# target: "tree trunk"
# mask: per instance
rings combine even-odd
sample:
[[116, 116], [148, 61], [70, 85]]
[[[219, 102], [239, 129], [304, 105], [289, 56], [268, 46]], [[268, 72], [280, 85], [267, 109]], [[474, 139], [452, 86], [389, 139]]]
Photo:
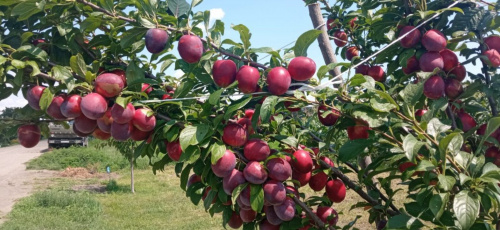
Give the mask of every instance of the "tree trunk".
[[130, 157], [130, 161], [131, 177], [131, 192], [134, 193], [135, 193], [134, 177], [134, 170], [133, 155]]

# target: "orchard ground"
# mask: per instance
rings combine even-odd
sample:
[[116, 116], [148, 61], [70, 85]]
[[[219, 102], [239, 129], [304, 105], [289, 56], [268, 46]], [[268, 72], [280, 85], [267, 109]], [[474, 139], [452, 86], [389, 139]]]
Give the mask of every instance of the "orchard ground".
[[[0, 228], [1, 230], [14, 229], [167, 229], [221, 229], [222, 220], [221, 215], [215, 215], [213, 219], [204, 210], [202, 203], [194, 207], [179, 186], [179, 180], [175, 174], [173, 165], [167, 165], [164, 172], [158, 172], [156, 176], [152, 172], [147, 159], [141, 158], [137, 161], [135, 176], [136, 190], [135, 194], [130, 193], [130, 174], [127, 160], [118, 152], [112, 148], [96, 149], [92, 143], [88, 149], [76, 148], [60, 149], [44, 153], [42, 156], [27, 163], [28, 171], [44, 169], [57, 170], [54, 177], [38, 180], [35, 186], [35, 192], [30, 196], [19, 200]], [[352, 205], [360, 201], [358, 196], [349, 189], [346, 198], [342, 203], [334, 204], [335, 209], [340, 212], [339, 226], [347, 225], [358, 216], [359, 218], [354, 226], [359, 229], [371, 229], [374, 227], [368, 223], [367, 216], [361, 217], [364, 212], [363, 208], [350, 210]], [[309, 195], [314, 195], [313, 191], [307, 185], [299, 189]], [[404, 194], [402, 191], [395, 201], [398, 206], [403, 204]], [[108, 175], [105, 171], [105, 165], [110, 165], [113, 172]]]

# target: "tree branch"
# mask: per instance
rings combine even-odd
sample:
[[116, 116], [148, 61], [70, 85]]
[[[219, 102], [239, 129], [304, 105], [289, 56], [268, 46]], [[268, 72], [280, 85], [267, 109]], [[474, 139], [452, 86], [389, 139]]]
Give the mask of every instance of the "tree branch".
[[[325, 228], [325, 224], [309, 207], [303, 202], [298, 199], [294, 194], [295, 193], [287, 189], [286, 190], [287, 194], [290, 194], [294, 196], [291, 196], [295, 203], [299, 205], [316, 224], [320, 229], [324, 229]], [[329, 226], [328, 229], [333, 230], [335, 229], [331, 226]]]
[[75, 0], [78, 2], [87, 5], [96, 10], [106, 14], [114, 18], [129, 22], [133, 23], [137, 21], [136, 20], [129, 18], [117, 15], [114, 14], [92, 3], [85, 0]]

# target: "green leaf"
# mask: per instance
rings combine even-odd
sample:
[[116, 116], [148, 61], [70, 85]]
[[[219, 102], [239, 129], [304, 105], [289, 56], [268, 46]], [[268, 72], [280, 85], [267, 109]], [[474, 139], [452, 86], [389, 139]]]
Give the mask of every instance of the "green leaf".
[[322, 32], [321, 30], [314, 30], [314, 29], [306, 32], [301, 35], [300, 35], [295, 44], [294, 48], [294, 52], [296, 57], [301, 56], [307, 56], [307, 50], [309, 46], [313, 43]]
[[232, 28], [233, 29], [239, 32], [240, 36], [240, 38], [243, 44], [243, 48], [246, 50], [248, 50], [251, 45], [250, 41], [251, 35], [248, 28], [244, 25], [242, 24], [238, 24], [240, 25], [233, 25]]
[[130, 97], [117, 97], [115, 101], [115, 103], [122, 107], [122, 108], [126, 108], [126, 107], [132, 100], [132, 96], [128, 96]]
[[225, 89], [223, 88], [220, 89], [212, 93], [211, 94], [209, 98], [209, 103], [212, 105], [217, 105], [219, 103], [221, 96], [221, 95]]
[[20, 47], [14, 52], [11, 55], [13, 59], [23, 60], [30, 59], [35, 59], [42, 62], [46, 62], [48, 57], [48, 54], [43, 50], [41, 48], [30, 45], [25, 45]]
[[110, 12], [114, 12], [114, 5], [113, 0], [100, 0], [100, 4], [102, 7], [103, 8]]
[[257, 185], [251, 184], [250, 193], [251, 191], [250, 198], [251, 208], [258, 213], [261, 211], [264, 205], [264, 191], [261, 185]]
[[139, 91], [142, 85], [138, 84], [143, 78], [144, 80], [144, 71], [136, 65], [136, 61], [135, 60], [131, 60], [128, 65], [126, 71], [126, 79], [128, 84], [128, 88], [130, 88], [134, 90], [135, 91]]
[[188, 178], [189, 180], [189, 175], [192, 168], [192, 165], [187, 165], [183, 170], [180, 177], [180, 188], [185, 191], [186, 191], [187, 184]]
[[193, 145], [195, 145], [202, 142], [208, 133], [211, 127], [205, 124], [200, 124], [198, 125], [188, 126], [183, 129], [180, 134], [179, 139], [182, 150], [186, 150], [188, 146]]
[[243, 107], [251, 101], [252, 97], [250, 96], [244, 96], [244, 97], [236, 101], [232, 102], [230, 106], [227, 109], [225, 113], [224, 118], [225, 120], [229, 119], [232, 115], [233, 112]]
[[47, 109], [51, 103], [53, 98], [53, 95], [51, 91], [47, 88], [43, 91], [43, 92], [40, 99], [39, 104], [40, 107], [42, 111], [46, 111]]
[[25, 62], [25, 64], [31, 66], [32, 70], [30, 74], [30, 76], [35, 76], [41, 73], [41, 71], [40, 70], [37, 62], [30, 60], [29, 60]]
[[445, 156], [448, 151], [449, 150], [455, 152], [455, 151], [459, 151], [462, 146], [463, 142], [463, 138], [461, 134], [457, 132], [448, 135], [444, 138], [440, 140], [439, 144], [439, 148], [441, 155], [441, 160], [445, 161]]
[[404, 214], [399, 214], [401, 215], [394, 216], [389, 219], [386, 228], [389, 229], [419, 229], [423, 227], [424, 226], [421, 221], [414, 217], [409, 216]]
[[274, 112], [274, 108], [275, 108], [278, 102], [278, 97], [273, 95], [274, 96], [268, 96], [264, 101], [262, 104], [260, 111], [260, 116], [262, 124], [263, 123], [268, 123], [273, 112]]
[[403, 148], [405, 152], [406, 156], [409, 160], [413, 162], [421, 147], [425, 145], [426, 144], [422, 142], [417, 140], [412, 134], [410, 134], [406, 136], [403, 141]]
[[361, 109], [356, 110], [351, 114], [356, 118], [361, 119], [365, 121], [369, 124], [369, 127], [378, 127], [384, 125], [387, 121], [388, 113], [383, 113], [379, 112], [371, 111], [365, 108], [361, 108]]
[[481, 143], [484, 143], [488, 137], [496, 131], [500, 126], [500, 117], [492, 117], [488, 122], [487, 127], [485, 133], [482, 138], [481, 141]]
[[479, 214], [479, 210], [480, 204], [478, 196], [467, 190], [463, 190], [455, 195], [453, 203], [453, 210], [455, 213], [458, 222], [462, 229], [469, 229], [474, 223], [476, 219]]
[[451, 127], [452, 126], [444, 125], [438, 118], [434, 118], [430, 120], [427, 126], [427, 133], [432, 136], [436, 138], [442, 133], [444, 133], [450, 129]]
[[374, 97], [370, 99], [370, 104], [373, 109], [378, 112], [390, 112], [391, 110], [396, 108], [396, 106], [390, 103], [388, 103], [382, 99], [378, 97]]
[[444, 211], [449, 199], [449, 194], [447, 193], [441, 193], [433, 195], [429, 203], [429, 208], [433, 214], [434, 214], [436, 219], [439, 220], [441, 217]]
[[[79, 53], [76, 55], [71, 57], [70, 60], [70, 65], [73, 71], [78, 75], [83, 77], [86, 76], [86, 65], [83, 56]], [[89, 83], [91, 83], [90, 81]]]
[[456, 179], [451, 176], [446, 176], [442, 174], [439, 174], [438, 176], [439, 184], [439, 188], [445, 191], [451, 191], [451, 190], [455, 184], [456, 183]]
[[26, 65], [25, 62], [18, 60], [14, 59], [11, 61], [11, 65], [15, 67], [17, 69], [24, 69]]
[[500, 179], [500, 170], [497, 166], [490, 162], [488, 164], [487, 162], [483, 168], [483, 169], [481, 177], [479, 179], [484, 182], [494, 183], [498, 183], [498, 182]]
[[11, 16], [19, 16], [17, 20], [22, 21], [27, 19], [33, 15], [43, 10], [46, 3], [46, 1], [45, 0], [39, 1], [35, 0], [31, 0], [29, 1], [24, 1], [18, 4], [13, 8], [11, 12]]
[[272, 135], [274, 139], [275, 139], [285, 144], [293, 147], [297, 147], [298, 145], [298, 141], [295, 137], [286, 135]]
[[423, 161], [420, 161], [417, 165], [415, 169], [415, 171], [430, 171], [436, 168], [432, 162], [425, 160], [421, 160]]
[[199, 146], [195, 145], [191, 145], [184, 150], [179, 159], [179, 162], [185, 162], [189, 164], [194, 163], [199, 157], [201, 153]]
[[409, 105], [415, 105], [419, 100], [423, 94], [423, 84], [408, 84], [402, 92], [402, 96], [404, 101]]
[[240, 194], [246, 187], [249, 183], [239, 184], [233, 191], [232, 194], [232, 203], [235, 204], [236, 204], [236, 200], [239, 196]]
[[125, 49], [130, 47], [131, 45], [137, 41], [142, 39], [147, 31], [149, 29], [142, 27], [135, 27], [131, 29], [123, 33], [123, 34], [120, 40], [120, 46]]
[[226, 151], [226, 147], [223, 143], [219, 142], [217, 142], [213, 144], [210, 149], [211, 155], [211, 161], [212, 165], [216, 164], [219, 159], [224, 155]]
[[184, 0], [167, 0], [168, 8], [174, 15], [177, 18], [188, 13], [191, 7], [189, 3], [188, 3]]
[[343, 145], [342, 146], [339, 151], [339, 160], [343, 162], [346, 162], [350, 160], [355, 158], [360, 155], [364, 152], [365, 148], [373, 144], [372, 141], [365, 139], [355, 139], [357, 140], [352, 140], [348, 141]]
[[329, 63], [331, 64], [321, 66], [318, 70], [317, 72], [317, 76], [320, 80], [325, 77], [326, 74], [330, 71], [336, 68], [339, 64], [340, 63]]

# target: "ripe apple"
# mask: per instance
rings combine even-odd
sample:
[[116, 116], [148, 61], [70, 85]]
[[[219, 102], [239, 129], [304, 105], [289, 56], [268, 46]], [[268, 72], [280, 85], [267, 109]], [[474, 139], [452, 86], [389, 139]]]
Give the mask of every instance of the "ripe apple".
[[249, 223], [255, 220], [255, 219], [257, 215], [256, 211], [255, 211], [251, 209], [240, 209], [240, 213], [239, 211], [240, 217], [244, 223]]
[[223, 88], [227, 87], [235, 81], [236, 77], [237, 68], [235, 63], [231, 60], [227, 59], [228, 60], [217, 60], [214, 64], [212, 70], [213, 79], [216, 85]]
[[151, 136], [151, 132], [145, 132], [138, 129], [134, 127], [131, 133], [130, 138], [131, 139], [135, 141], [141, 141], [146, 140]]
[[201, 182], [201, 177], [195, 174], [192, 174], [189, 178], [187, 182], [186, 187], [188, 188], [192, 185], [196, 183]]
[[223, 132], [222, 140], [223, 140], [225, 144], [235, 147], [239, 147], [244, 146], [247, 141], [248, 137], [248, 133], [246, 128], [238, 124], [232, 123], [227, 125], [226, 125]]
[[[420, 40], [421, 36], [421, 32], [417, 29], [410, 33], [402, 39], [400, 41], [401, 46], [405, 48], [411, 48], [415, 46]], [[401, 30], [399, 34], [399, 38], [400, 37], [407, 33], [416, 27], [412, 26], [404, 26]]]
[[359, 51], [357, 47], [353, 46], [349, 47], [346, 51], [345, 55], [347, 60], [351, 61], [352, 59], [353, 58], [359, 56]]
[[432, 99], [438, 99], [442, 97], [445, 92], [445, 83], [443, 79], [439, 76], [435, 75], [426, 80], [424, 84], [424, 94], [427, 98]]
[[473, 117], [467, 113], [465, 112], [461, 112], [457, 113], [457, 115], [460, 120], [462, 125], [462, 129], [464, 132], [468, 132], [471, 129], [477, 126], [477, 124]]
[[145, 36], [145, 43], [146, 47], [149, 52], [154, 54], [162, 52], [165, 48], [169, 37], [167, 31], [160, 29], [154, 28], [150, 28], [147, 32]]
[[199, 37], [194, 35], [183, 35], [180, 39], [178, 45], [178, 52], [182, 59], [188, 63], [194, 63], [198, 62], [203, 54], [203, 44]]
[[238, 82], [238, 87], [241, 92], [246, 93], [252, 93], [257, 91], [258, 89], [258, 82], [260, 78], [260, 72], [256, 68], [249, 66], [245, 65], [240, 68], [236, 74], [236, 79]]
[[115, 74], [111, 73], [105, 73], [98, 76], [95, 81], [95, 91], [105, 97], [109, 98], [117, 96], [120, 94], [124, 87], [124, 83], [121, 77]]
[[91, 135], [92, 133], [93, 132], [89, 133], [86, 133], [82, 132], [76, 128], [75, 124], [74, 122], [72, 128], [75, 134], [77, 134], [77, 136], [82, 137], [86, 137]]
[[26, 124], [28, 125], [23, 125], [18, 128], [17, 133], [17, 137], [19, 142], [23, 147], [27, 148], [31, 148], [35, 146], [39, 143], [41, 137], [41, 133], [40, 129], [37, 125], [31, 124]]
[[448, 72], [455, 68], [455, 67], [459, 65], [458, 58], [456, 54], [452, 51], [448, 49], [444, 49], [439, 52], [443, 59], [444, 64], [443, 69], [444, 71]]
[[342, 202], [345, 198], [346, 194], [346, 188], [344, 184], [341, 180], [337, 179], [329, 180], [326, 184], [325, 190], [329, 199], [333, 202], [338, 203]]
[[300, 185], [300, 187], [307, 185], [310, 180], [310, 179], [312, 175], [311, 171], [307, 172], [309, 173], [302, 173], [295, 170], [292, 170], [292, 179], [295, 180], [299, 181]]
[[490, 50], [485, 51], [483, 55], [486, 56], [489, 61], [489, 63], [492, 67], [496, 68], [500, 66], [500, 52], [494, 49], [490, 49]]
[[292, 169], [289, 163], [285, 159], [279, 158], [273, 158], [268, 161], [267, 162], [266, 166], [269, 172], [269, 177], [274, 180], [280, 181], [284, 181], [288, 179], [292, 174]]
[[292, 198], [288, 197], [287, 197], [283, 203], [274, 206], [274, 210], [276, 214], [278, 217], [279, 218], [284, 221], [290, 221], [294, 218], [295, 214], [295, 203]]
[[236, 158], [234, 154], [231, 150], [226, 150], [224, 154], [216, 163], [216, 164], [211, 165], [211, 168], [214, 174], [219, 177], [225, 177], [231, 174], [236, 165]]
[[141, 88], [141, 92], [145, 92], [147, 94], [151, 93], [153, 91], [153, 87], [146, 83], [143, 83]]
[[81, 115], [82, 114], [81, 109], [81, 104], [82, 98], [78, 95], [74, 94], [66, 97], [60, 108], [61, 112], [61, 114], [68, 118], [75, 118]]
[[269, 204], [273, 205], [277, 205], [282, 204], [285, 200], [287, 196], [286, 195], [286, 191], [284, 186], [282, 182], [274, 180], [268, 180], [268, 181], [264, 183], [263, 187], [264, 193], [264, 198]]
[[245, 117], [251, 119], [252, 119], [253, 115], [255, 111], [252, 109], [246, 109], [245, 112]]
[[153, 115], [148, 116], [148, 112], [149, 113], [153, 112], [151, 110], [144, 108], [140, 108], [142, 109], [136, 109], [132, 120], [133, 125], [138, 129], [146, 132], [151, 131], [155, 128], [156, 124], [156, 117]]
[[319, 218], [325, 223], [327, 223], [331, 226], [336, 226], [336, 225], [338, 221], [338, 215], [336, 211], [332, 208], [330, 207], [320, 206], [319, 208], [318, 206], [316, 213]]
[[356, 24], [355, 22], [359, 19], [356, 17], [352, 19], [351, 19], [349, 23], [350, 27], [353, 28], [357, 25]]
[[228, 226], [234, 229], [239, 229], [243, 224], [243, 223], [239, 214], [233, 211], [231, 216], [227, 224], [228, 224]]
[[228, 195], [232, 195], [233, 190], [240, 185], [245, 183], [246, 181], [244, 176], [243, 173], [236, 169], [233, 169], [231, 173], [223, 178], [223, 188], [224, 192]]
[[438, 52], [446, 48], [447, 42], [446, 37], [439, 31], [435, 29], [431, 29], [424, 34], [421, 41], [423, 46], [429, 51], [434, 51]]
[[463, 87], [460, 81], [456, 79], [447, 79], [445, 82], [445, 90], [446, 96], [450, 99], [455, 99], [463, 93]]
[[[329, 158], [325, 156], [322, 156], [320, 157], [318, 162], [323, 161], [332, 167], [336, 166], [335, 165], [333, 161]], [[316, 169], [324, 168], [319, 165], [321, 164], [318, 164], [315, 160], [314, 165], [314, 169], [313, 167], [314, 171]], [[314, 154], [317, 155], [317, 153]], [[314, 149], [313, 150], [314, 152]]]
[[102, 117], [106, 112], [108, 108], [108, 105], [106, 99], [99, 94], [97, 93], [90, 93], [82, 98], [80, 106], [81, 106], [81, 108], [82, 114], [91, 119], [96, 120]]
[[323, 172], [319, 172], [310, 177], [309, 184], [310, 188], [315, 191], [320, 191], [325, 187], [328, 180], [328, 175], [327, 175]]
[[416, 166], [417, 165], [411, 162], [405, 162], [401, 164], [398, 167], [399, 171], [402, 173], [404, 173], [408, 168]]
[[415, 111], [415, 115], [418, 119], [424, 115], [428, 110], [424, 109], [419, 109]]
[[368, 65], [362, 64], [357, 67], [356, 68], [355, 73], [357, 74], [368, 75], [368, 71], [370, 68], [370, 66]]
[[334, 43], [339, 47], [344, 47], [347, 43], [348, 39], [347, 34], [343, 31], [339, 30], [334, 33]]
[[449, 75], [454, 75], [456, 80], [462, 81], [464, 80], [467, 74], [465, 67], [459, 64], [455, 68], [450, 71]]
[[292, 59], [288, 67], [288, 71], [292, 79], [296, 80], [297, 81], [306, 81], [313, 77], [316, 70], [316, 65], [314, 61], [310, 58], [301, 56]]
[[355, 120], [356, 124], [357, 125], [348, 127], [347, 130], [348, 136], [350, 140], [363, 139], [367, 139], [369, 138], [369, 134], [368, 130], [372, 130], [371, 129], [365, 121], [359, 120]]
[[265, 168], [257, 161], [250, 161], [246, 166], [243, 171], [244, 178], [250, 183], [255, 184], [260, 184], [264, 183], [267, 179], [268, 178], [268, 174]]
[[113, 119], [111, 115], [111, 108], [107, 108], [109, 109], [106, 111], [105, 115], [98, 119], [97, 120], [97, 124], [100, 130], [104, 132], [109, 133], [111, 132], [111, 124], [113, 123]]
[[111, 116], [113, 119], [113, 121], [122, 124], [130, 122], [133, 118], [135, 113], [135, 109], [132, 103], [128, 103], [124, 109], [121, 105], [120, 105], [116, 103], [112, 106], [111, 111]]
[[[124, 84], [124, 86], [127, 86], [126, 72], [124, 70], [120, 69], [116, 69], [109, 72], [117, 75], [122, 79], [122, 80]], [[98, 72], [99, 74], [99, 71]]]
[[324, 125], [327, 126], [333, 126], [337, 121], [340, 117], [341, 115], [340, 111], [339, 111], [335, 109], [330, 109], [331, 113], [330, 113], [324, 117], [323, 118], [323, 114], [327, 112], [329, 109], [324, 105], [320, 105], [318, 108], [318, 113], [317, 111], [319, 121]]
[[381, 82], [385, 81], [385, 73], [382, 67], [380, 66], [373, 66], [369, 68], [367, 75], [371, 76], [375, 81]]
[[98, 128], [96, 128], [93, 133], [92, 135], [96, 138], [102, 140], [108, 140], [111, 136], [111, 134], [109, 133], [104, 132]]
[[313, 162], [312, 160], [309, 152], [304, 150], [298, 150], [293, 153], [294, 160], [293, 158], [292, 163], [292, 165], [293, 169], [301, 173], [306, 173], [311, 172], [311, 171], [313, 167]]
[[494, 49], [498, 51], [500, 54], [500, 36], [496, 35], [492, 35], [484, 39], [485, 44], [487, 45], [488, 49]]
[[133, 133], [134, 126], [130, 123], [121, 124], [114, 122], [113, 122], [111, 126], [111, 135], [115, 140], [120, 141], [125, 141], [130, 138], [132, 131]]
[[246, 144], [244, 148], [244, 155], [247, 160], [252, 161], [264, 161], [270, 154], [270, 149], [266, 141], [259, 139], [250, 139]]
[[74, 121], [75, 127], [80, 131], [84, 133], [91, 133], [97, 128], [97, 124], [96, 120], [93, 120], [84, 116], [80, 116], [74, 119]]
[[481, 136], [485, 135], [486, 130], [487, 126], [486, 122], [485, 124], [482, 124], [476, 132], [476, 134]]
[[333, 29], [334, 27], [338, 27], [339, 26], [335, 23], [335, 19], [331, 18], [330, 17], [327, 21], [326, 26], [327, 24], [327, 31], [329, 31]]
[[289, 73], [286, 68], [280, 67], [274, 67], [268, 74], [267, 80], [268, 88], [269, 92], [275, 95], [282, 95], [286, 93], [291, 83], [291, 77]]
[[67, 118], [62, 114], [61, 110], [61, 106], [63, 103], [67, 95], [65, 94], [61, 94], [54, 97], [53, 98], [51, 103], [47, 109], [47, 114], [53, 118], [57, 120], [66, 120]]
[[248, 135], [253, 135], [255, 132], [253, 127], [252, 124], [251, 120], [248, 118], [244, 117], [239, 119], [238, 118], [237, 124], [241, 125], [241, 126], [247, 130]]
[[179, 140], [176, 140], [172, 142], [165, 141], [166, 149], [168, 156], [174, 161], [179, 161], [180, 158], [182, 154], [182, 151], [181, 146]]
[[433, 72], [435, 68], [443, 69], [444, 67], [444, 62], [442, 56], [438, 53], [440, 52], [426, 52], [420, 57], [419, 62], [420, 69], [425, 72]]
[[264, 210], [266, 218], [269, 223], [273, 225], [280, 225], [283, 221], [283, 220], [279, 218], [274, 209], [274, 206], [264, 206], [263, 210]]
[[408, 59], [406, 63], [406, 67], [401, 68], [406, 75], [410, 75], [410, 74], [421, 70], [420, 69], [418, 58], [417, 60], [416, 56], [412, 56], [412, 57]]
[[27, 99], [29, 106], [35, 110], [39, 110], [41, 109], [39, 103], [44, 90], [46, 89], [46, 87], [40, 86], [35, 86], [28, 90], [27, 96], [26, 100]]
[[485, 157], [489, 158], [493, 158], [495, 159], [500, 158], [500, 149], [498, 147], [492, 146], [493, 147], [489, 147], [485, 152]]

